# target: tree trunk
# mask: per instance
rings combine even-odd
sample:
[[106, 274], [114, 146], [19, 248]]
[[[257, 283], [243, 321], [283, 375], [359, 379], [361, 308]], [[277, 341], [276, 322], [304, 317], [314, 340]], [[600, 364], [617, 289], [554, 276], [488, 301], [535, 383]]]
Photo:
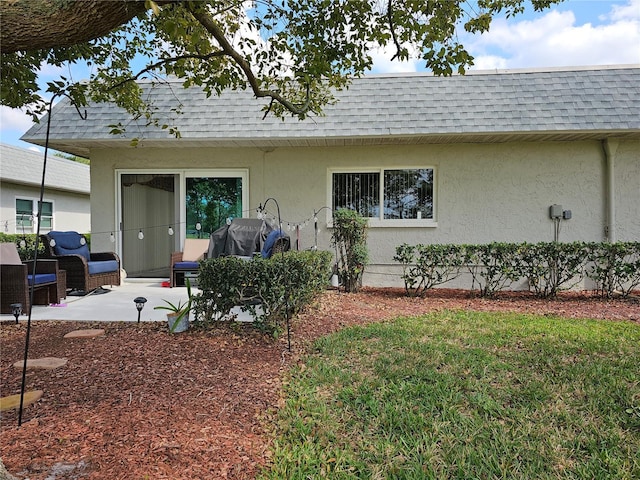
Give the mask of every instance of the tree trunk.
[[107, 1], [85, 0], [2, 0], [0, 7], [0, 53], [6, 53], [63, 47], [86, 42], [105, 35], [119, 26], [125, 24], [137, 15], [145, 11], [145, 2], [141, 0], [115, 0]]

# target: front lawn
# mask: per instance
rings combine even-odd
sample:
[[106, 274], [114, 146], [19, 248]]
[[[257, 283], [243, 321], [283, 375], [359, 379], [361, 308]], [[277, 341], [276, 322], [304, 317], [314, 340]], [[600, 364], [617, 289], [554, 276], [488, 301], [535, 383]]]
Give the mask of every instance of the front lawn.
[[464, 479], [521, 478], [552, 479], [640, 479], [640, 326], [634, 323], [567, 319], [515, 314], [446, 311], [413, 318], [402, 318], [389, 322], [349, 328], [317, 341], [312, 355], [292, 373], [285, 387], [285, 403], [278, 416], [271, 469], [261, 476], [265, 479], [349, 478]]

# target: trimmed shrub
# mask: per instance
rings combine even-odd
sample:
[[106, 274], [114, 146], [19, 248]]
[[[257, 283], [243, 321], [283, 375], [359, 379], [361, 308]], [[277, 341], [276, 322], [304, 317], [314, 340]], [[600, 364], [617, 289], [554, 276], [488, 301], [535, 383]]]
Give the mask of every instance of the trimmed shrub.
[[492, 297], [497, 292], [506, 288], [521, 277], [521, 271], [519, 257], [518, 245], [510, 243], [494, 243], [479, 245], [464, 245], [464, 262], [473, 279], [472, 290], [477, 286], [482, 297]]
[[333, 213], [333, 227], [332, 242], [337, 251], [337, 262], [339, 279], [347, 292], [357, 292], [361, 285], [364, 269], [368, 262], [368, 251], [366, 243], [367, 219], [361, 216], [357, 211], [345, 209], [339, 209]]
[[207, 327], [224, 320], [234, 320], [228, 313], [235, 306], [240, 306], [242, 310], [251, 313], [256, 327], [276, 332], [287, 314], [293, 315], [299, 312], [307, 305], [327, 286], [331, 273], [332, 255], [327, 251], [289, 251], [282, 255], [278, 254], [269, 259], [257, 257], [248, 261], [234, 256], [204, 260], [201, 265], [198, 282], [201, 293], [194, 297], [194, 324]]
[[[19, 256], [24, 261], [34, 259], [34, 251], [36, 238], [36, 234], [10, 234], [0, 233], [0, 243], [12, 243], [16, 244]], [[41, 258], [45, 251], [44, 245], [39, 241], [38, 248], [38, 256]], [[20, 245], [23, 239], [25, 243], [24, 248]]]
[[403, 244], [397, 247], [394, 260], [401, 263], [403, 271], [402, 277], [407, 295], [422, 295], [427, 290], [456, 278], [465, 267], [472, 276], [471, 290], [478, 288], [482, 296], [491, 296], [520, 279], [527, 279], [530, 290], [540, 297], [554, 297], [559, 291], [572, 288], [586, 276], [595, 281], [601, 294], [608, 297], [618, 294], [626, 296], [640, 285], [640, 242], [598, 243], [575, 242], [571, 243], [543, 242], [535, 244], [525, 243], [494, 243], [482, 245], [411, 245]]
[[460, 275], [460, 270], [463, 263], [463, 247], [458, 245], [444, 244], [421, 245], [411, 246], [405, 243], [396, 248], [396, 254], [393, 259], [401, 263], [403, 270], [402, 278], [404, 282], [405, 291], [408, 296], [422, 296], [427, 290], [456, 278]]
[[620, 242], [616, 243], [593, 243], [588, 245], [590, 263], [586, 270], [586, 275], [598, 285], [598, 290], [603, 297], [611, 298], [617, 293], [624, 297], [640, 285], [640, 242]]
[[570, 289], [583, 279], [588, 255], [587, 243], [581, 242], [565, 243], [553, 242], [544, 242], [535, 244], [520, 244], [520, 260], [522, 264], [522, 275], [529, 280], [529, 285], [538, 297], [553, 297], [562, 289]]

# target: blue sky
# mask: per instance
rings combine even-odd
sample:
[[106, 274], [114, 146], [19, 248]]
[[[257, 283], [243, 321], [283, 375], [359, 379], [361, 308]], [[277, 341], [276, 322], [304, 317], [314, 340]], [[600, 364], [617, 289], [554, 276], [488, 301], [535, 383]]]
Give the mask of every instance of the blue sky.
[[[500, 18], [494, 19], [490, 32], [480, 36], [470, 36], [462, 32], [459, 37], [475, 58], [475, 70], [504, 69], [623, 64], [640, 64], [640, 0], [567, 0], [542, 13], [529, 10], [523, 14], [511, 19]], [[30, 128], [32, 120], [19, 110], [0, 107], [0, 142], [34, 149], [38, 148], [19, 140], [20, 136]], [[374, 56], [375, 73], [420, 71], [423, 67], [416, 61], [398, 63], [389, 61], [393, 53], [389, 51], [377, 51]]]

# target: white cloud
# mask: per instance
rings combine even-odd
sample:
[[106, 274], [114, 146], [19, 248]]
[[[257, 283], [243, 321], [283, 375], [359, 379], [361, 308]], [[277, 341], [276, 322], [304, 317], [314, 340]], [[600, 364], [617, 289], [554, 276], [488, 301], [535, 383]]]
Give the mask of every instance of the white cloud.
[[373, 63], [372, 73], [380, 72], [391, 73], [401, 73], [416, 72], [420, 67], [421, 63], [419, 59], [413, 58], [416, 56], [411, 54], [411, 58], [407, 61], [391, 60], [395, 53], [395, 47], [389, 44], [383, 47], [379, 47], [371, 51], [371, 55]]
[[474, 64], [473, 69], [482, 70], [503, 69], [507, 69], [507, 59], [503, 57], [496, 55], [482, 55], [474, 58]]
[[623, 6], [617, 5], [613, 6], [609, 16], [613, 21], [626, 20], [634, 20], [634, 18], [637, 22], [640, 17], [640, 0], [629, 0], [628, 4]]
[[11, 130], [25, 133], [33, 124], [31, 117], [27, 115], [22, 111], [18, 109], [13, 109], [6, 106], [0, 106], [0, 128], [3, 132], [7, 130]]
[[588, 23], [577, 25], [575, 15], [571, 12], [549, 11], [538, 19], [519, 21], [500, 19], [494, 20], [490, 31], [480, 36], [467, 38], [467, 46], [476, 59], [476, 69], [560, 66], [602, 65], [640, 63], [640, 0], [630, 0], [629, 4], [624, 6], [614, 5], [601, 26]]
[[45, 77], [56, 78], [61, 75], [65, 75], [66, 70], [62, 67], [48, 64], [44, 62], [40, 66], [39, 72], [38, 73], [40, 77]]

